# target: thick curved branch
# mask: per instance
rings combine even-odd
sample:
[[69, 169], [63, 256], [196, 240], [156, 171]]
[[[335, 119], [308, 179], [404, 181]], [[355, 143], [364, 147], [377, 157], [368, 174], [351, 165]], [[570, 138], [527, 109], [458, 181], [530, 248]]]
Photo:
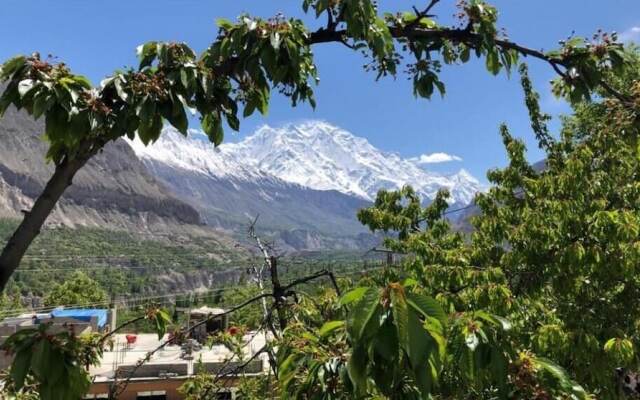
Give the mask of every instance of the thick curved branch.
[[[449, 40], [453, 42], [466, 44], [470, 47], [475, 48], [480, 45], [482, 38], [479, 34], [473, 32], [468, 29], [453, 29], [447, 28], [427, 29], [409, 24], [404, 27], [390, 27], [390, 33], [394, 38], [411, 40], [422, 39], [435, 40], [440, 39]], [[511, 41], [497, 38], [494, 42], [497, 47], [506, 50], [513, 50], [524, 56], [535, 58], [548, 63], [559, 76], [566, 79], [567, 75], [560, 67], [566, 68], [570, 66], [567, 60], [550, 56], [541, 51], [523, 46]], [[310, 34], [308, 42], [311, 45], [325, 43], [343, 43], [347, 34], [346, 30], [334, 30], [332, 31], [321, 29]], [[601, 87], [612, 96], [624, 103], [628, 103], [632, 100], [613, 88], [606, 81], [602, 80], [600, 82]]]

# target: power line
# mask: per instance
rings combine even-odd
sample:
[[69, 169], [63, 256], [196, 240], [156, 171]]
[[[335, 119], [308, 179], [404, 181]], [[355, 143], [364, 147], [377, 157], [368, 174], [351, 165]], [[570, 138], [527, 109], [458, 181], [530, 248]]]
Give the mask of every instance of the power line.
[[[58, 308], [87, 308], [101, 306], [107, 306], [113, 304], [120, 304], [120, 308], [129, 309], [141, 304], [146, 301], [152, 300], [165, 299], [189, 295], [195, 295], [196, 298], [219, 294], [232, 290], [236, 290], [242, 288], [249, 288], [249, 285], [235, 285], [219, 288], [211, 289], [204, 291], [191, 290], [189, 291], [160, 295], [136, 297], [132, 299], [120, 299], [108, 301], [85, 304], [64, 304], [52, 306], [34, 308], [25, 310], [5, 309], [0, 309], [0, 313], [13, 312], [13, 314], [5, 314], [4, 318], [26, 314], [36, 313], [40, 313], [54, 310]], [[345, 277], [360, 273], [365, 273], [383, 268], [384, 267], [373, 267], [375, 268], [355, 269], [342, 271], [338, 274], [334, 274], [338, 278]], [[268, 278], [263, 279], [268, 280]]]
[[[222, 293], [230, 290], [234, 290], [247, 286], [241, 286], [237, 285], [221, 288], [212, 289], [205, 291], [200, 291], [194, 290], [182, 292], [160, 295], [136, 297], [132, 299], [122, 299], [100, 302], [77, 304], [64, 304], [52, 306], [35, 308], [24, 310], [7, 309], [1, 310], [0, 308], [0, 313], [9, 312], [13, 311], [17, 315], [37, 313], [55, 310], [58, 308], [87, 308], [101, 306], [107, 306], [113, 304], [120, 304], [122, 308], [126, 309], [134, 307], [146, 301], [151, 300], [165, 299], [187, 295], [196, 295], [195, 297], [209, 296], [209, 295]], [[6, 314], [4, 318], [12, 316]]]
[[[178, 266], [183, 268], [188, 267], [195, 268], [203, 265], [197, 264], [191, 265], [158, 266], [133, 266], [115, 265], [93, 266], [84, 267], [80, 266], [76, 267], [60, 268], [36, 268], [22, 269], [18, 268], [15, 272], [18, 273], [31, 272], [35, 273], [75, 271], [82, 270], [107, 270], [111, 269], [116, 270], [161, 270], [176, 269]], [[239, 266], [220, 270], [214, 270], [211, 268], [217, 266], [213, 266], [202, 269], [211, 269], [211, 272], [216, 273], [232, 272], [236, 270], [246, 269], [246, 267]], [[189, 273], [189, 270], [184, 271]]]

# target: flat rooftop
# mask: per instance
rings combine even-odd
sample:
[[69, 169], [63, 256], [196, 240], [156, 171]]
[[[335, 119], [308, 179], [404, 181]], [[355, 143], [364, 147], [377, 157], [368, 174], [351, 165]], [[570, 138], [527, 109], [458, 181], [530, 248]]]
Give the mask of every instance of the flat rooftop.
[[[234, 358], [231, 353], [224, 345], [215, 345], [211, 348], [203, 346], [202, 350], [192, 352], [193, 360], [186, 360], [180, 356], [183, 352], [180, 345], [168, 345], [154, 354], [139, 370], [144, 376], [135, 375], [139, 378], [160, 378], [167, 377], [166, 373], [170, 373], [170, 377], [187, 376], [197, 373], [197, 365], [201, 362], [205, 367], [220, 368], [228, 361], [235, 363], [246, 361], [266, 345], [266, 337], [264, 333], [249, 332], [244, 338], [243, 359]], [[112, 351], [105, 351], [99, 366], [91, 368], [89, 372], [95, 378], [95, 382], [103, 382], [113, 380], [116, 370], [121, 369], [129, 370], [133, 367], [150, 352], [154, 350], [168, 340], [168, 334], [159, 340], [157, 334], [137, 334], [135, 343], [127, 344], [127, 334], [116, 334], [113, 338], [114, 343]], [[268, 368], [268, 360], [266, 354], [262, 354], [255, 358], [261, 372]]]

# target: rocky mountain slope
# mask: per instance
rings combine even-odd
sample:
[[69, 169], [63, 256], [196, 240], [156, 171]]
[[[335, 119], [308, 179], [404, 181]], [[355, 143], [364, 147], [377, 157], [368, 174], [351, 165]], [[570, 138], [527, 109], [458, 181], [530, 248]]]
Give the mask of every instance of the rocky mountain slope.
[[482, 190], [481, 184], [464, 170], [448, 176], [427, 171], [411, 160], [378, 150], [365, 139], [322, 121], [310, 121], [299, 124], [290, 124], [279, 128], [263, 127], [239, 143], [230, 143], [214, 148], [202, 133], [193, 130], [187, 138], [168, 126], [158, 142], [146, 147], [139, 141], [129, 142], [136, 154], [160, 180], [182, 199], [187, 201], [199, 210], [207, 224], [237, 231], [239, 225], [246, 225], [255, 215], [260, 215], [260, 225], [275, 234], [285, 245], [297, 248], [313, 249], [322, 247], [343, 248], [366, 247], [376, 242], [356, 220], [357, 210], [371, 203], [379, 189], [397, 189], [406, 184], [411, 184], [428, 203], [440, 188], [447, 188], [452, 192], [452, 204], [468, 204], [477, 191]]
[[[62, 223], [68, 226], [89, 226], [143, 230], [152, 227], [188, 225], [196, 226], [201, 225], [201, 219], [195, 208], [177, 198], [151, 175], [125, 141], [120, 141], [108, 145], [103, 152], [90, 161], [78, 174], [51, 217], [48, 223]], [[0, 121], [0, 217], [19, 217], [22, 210], [28, 209], [53, 171], [53, 166], [43, 160], [47, 145], [40, 136], [44, 130], [42, 121], [35, 121], [25, 114], [10, 108]]]
[[232, 153], [227, 152], [225, 146], [216, 149], [195, 130], [188, 139], [170, 128], [166, 128], [162, 138], [152, 146], [145, 146], [139, 141], [131, 142], [133, 149], [150, 171], [175, 193], [198, 209], [207, 225], [225, 229], [242, 234], [252, 219], [259, 215], [259, 226], [272, 234], [282, 246], [299, 249], [341, 248], [345, 249], [366, 247], [373, 243], [373, 239], [356, 219], [357, 210], [369, 204], [367, 200], [333, 190], [317, 190], [281, 179], [258, 169]]
[[[215, 149], [199, 131], [194, 131], [186, 138], [171, 128], [167, 128], [159, 141], [148, 148], [138, 141], [113, 143], [81, 170], [48, 223], [70, 226], [91, 226], [141, 231], [159, 229], [166, 231], [197, 229], [210, 235], [213, 229], [223, 229], [241, 238], [250, 220], [260, 215], [259, 226], [286, 249], [353, 249], [371, 247], [376, 241], [356, 219], [357, 210], [370, 204], [379, 189], [395, 189], [410, 183], [428, 203], [440, 187], [449, 188], [454, 204], [467, 204], [475, 193], [483, 187], [463, 169], [456, 174], [445, 175], [427, 171], [412, 160], [378, 150], [365, 139], [322, 121], [309, 121], [275, 128], [265, 126], [241, 142], [225, 144]], [[50, 175], [53, 167], [42, 159], [47, 145], [41, 140], [42, 124], [15, 110], [9, 110], [0, 123], [0, 217], [20, 217], [20, 211], [28, 209]]]

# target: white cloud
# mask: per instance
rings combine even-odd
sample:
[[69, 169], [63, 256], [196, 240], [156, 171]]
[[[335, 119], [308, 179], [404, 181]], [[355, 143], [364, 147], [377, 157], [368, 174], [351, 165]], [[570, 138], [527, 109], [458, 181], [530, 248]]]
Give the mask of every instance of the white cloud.
[[419, 165], [426, 164], [441, 163], [455, 161], [462, 161], [462, 158], [455, 155], [451, 155], [446, 153], [440, 152], [429, 154], [424, 154], [417, 157], [410, 158], [409, 160]]
[[636, 42], [640, 41], [640, 26], [634, 26], [626, 30], [619, 35], [619, 40], [622, 42]]

